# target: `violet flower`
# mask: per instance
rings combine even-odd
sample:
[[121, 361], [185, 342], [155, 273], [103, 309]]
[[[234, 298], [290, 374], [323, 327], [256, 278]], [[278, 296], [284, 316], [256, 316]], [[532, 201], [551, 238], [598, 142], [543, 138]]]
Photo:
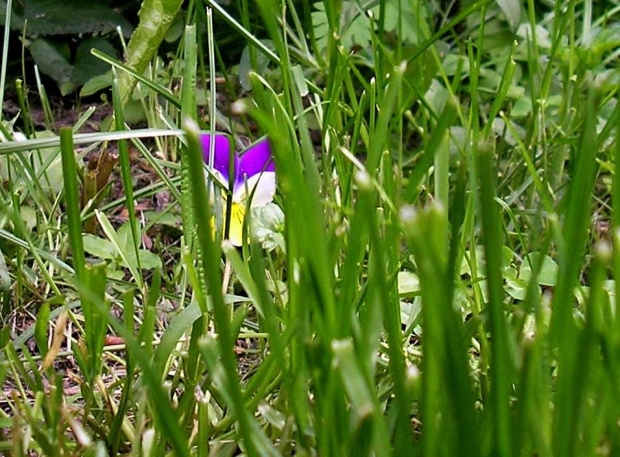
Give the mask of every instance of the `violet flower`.
[[[229, 136], [224, 134], [211, 134], [207, 133], [200, 136], [205, 164], [213, 163], [212, 173], [227, 190], [232, 184], [232, 202], [229, 238], [233, 245], [240, 247], [243, 243], [243, 225], [246, 213], [248, 209], [263, 207], [272, 201], [276, 190], [275, 166], [268, 140], [261, 140], [253, 145], [240, 155], [235, 151], [233, 158], [232, 175], [230, 175], [231, 140]], [[214, 153], [213, 162], [209, 160], [210, 149], [212, 138], [214, 142]]]

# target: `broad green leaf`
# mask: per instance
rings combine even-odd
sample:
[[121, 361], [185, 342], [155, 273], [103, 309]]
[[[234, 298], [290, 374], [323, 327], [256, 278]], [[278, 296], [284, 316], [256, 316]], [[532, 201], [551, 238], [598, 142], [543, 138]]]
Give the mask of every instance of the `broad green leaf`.
[[[162, 264], [160, 257], [154, 253], [144, 249], [140, 249], [138, 252], [140, 261], [140, 267], [143, 269], [150, 270], [154, 269], [161, 268]], [[129, 251], [128, 257], [132, 263], [135, 258], [135, 254], [133, 254], [133, 251]]]
[[116, 250], [111, 242], [107, 240], [91, 234], [86, 234], [83, 236], [84, 250], [90, 254], [101, 259], [107, 259], [112, 260], [117, 258]]
[[72, 82], [78, 85], [82, 85], [94, 78], [105, 74], [109, 70], [110, 66], [106, 63], [92, 55], [91, 50], [96, 49], [116, 58], [117, 54], [115, 49], [109, 41], [102, 37], [92, 37], [84, 40], [77, 47], [71, 79]]
[[46, 38], [36, 38], [30, 45], [28, 49], [32, 55], [35, 62], [41, 72], [55, 80], [59, 85], [70, 82], [73, 71], [73, 66], [69, 61], [69, 50], [65, 43], [55, 42]]
[[522, 0], [498, 0], [498, 4], [505, 16], [512, 29], [516, 30], [521, 21], [521, 16]]
[[[559, 268], [557, 263], [548, 256], [545, 255], [538, 275], [537, 282], [539, 285], [550, 286], [555, 286], [557, 282], [557, 277]], [[534, 266], [540, 261], [540, 252], [531, 252], [523, 261], [519, 274], [519, 278], [524, 281], [529, 282], [532, 275], [532, 270], [531, 265]]]
[[397, 282], [398, 280], [398, 292], [400, 295], [418, 293], [420, 289], [419, 279], [417, 275], [408, 271], [402, 271], [398, 273]]
[[83, 86], [80, 91], [80, 97], [86, 97], [94, 94], [111, 86], [113, 78], [111, 70], [107, 72], [99, 75], [92, 78], [86, 82]]
[[527, 283], [521, 279], [514, 277], [505, 277], [506, 285], [505, 283], [504, 290], [513, 298], [519, 300], [523, 300], [526, 298], [527, 290]]
[[27, 22], [27, 29], [29, 33], [39, 35], [59, 35], [95, 33], [108, 33], [115, 30], [119, 25], [126, 35], [130, 34], [133, 26], [119, 13], [102, 2], [85, 0], [29, 0], [24, 2], [24, 15]]
[[[249, 46], [246, 46], [243, 50], [239, 65], [239, 81], [243, 88], [248, 91], [251, 90], [252, 86], [249, 77], [250, 72], [254, 72], [258, 74], [263, 75], [267, 69], [270, 61], [268, 57], [261, 53], [256, 53], [256, 68], [252, 68], [251, 63]], [[264, 45], [271, 50], [275, 49], [271, 40], [260, 40]]]

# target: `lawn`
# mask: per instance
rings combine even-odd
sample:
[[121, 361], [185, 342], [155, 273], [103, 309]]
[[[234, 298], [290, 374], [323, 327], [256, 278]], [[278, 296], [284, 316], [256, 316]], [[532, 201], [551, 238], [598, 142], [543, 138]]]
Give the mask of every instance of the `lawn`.
[[4, 455], [261, 456], [620, 456], [620, 313], [615, 309], [620, 282], [620, 181], [614, 169], [620, 158], [620, 7], [612, 1], [430, 0], [256, 0], [143, 0], [125, 8], [104, 0], [79, 9], [80, 1], [4, 1], [0, 141], [0, 450]]

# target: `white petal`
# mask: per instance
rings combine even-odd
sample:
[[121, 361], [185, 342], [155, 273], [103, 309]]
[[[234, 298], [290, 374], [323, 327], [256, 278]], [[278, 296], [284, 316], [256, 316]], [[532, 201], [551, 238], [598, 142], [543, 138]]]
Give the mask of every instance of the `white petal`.
[[252, 198], [250, 207], [255, 208], [264, 206], [272, 201], [276, 190], [276, 178], [274, 172], [263, 172], [263, 173], [255, 175], [249, 178], [243, 183], [236, 188], [233, 197], [233, 201], [247, 206], [247, 200], [251, 197]]

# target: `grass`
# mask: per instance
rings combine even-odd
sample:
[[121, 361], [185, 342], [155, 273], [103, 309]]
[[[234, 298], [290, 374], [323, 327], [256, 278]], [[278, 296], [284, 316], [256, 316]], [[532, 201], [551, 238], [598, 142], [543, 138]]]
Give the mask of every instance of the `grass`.
[[[27, 141], [0, 143], [0, 298], [2, 302], [0, 450], [9, 455], [225, 455], [615, 456], [620, 448], [620, 315], [615, 311], [620, 272], [617, 164], [620, 159], [618, 85], [620, 10], [601, 2], [478, 2], [446, 9], [441, 2], [377, 1], [369, 14], [359, 2], [239, 2], [239, 19], [231, 6], [197, 0], [189, 2], [186, 27], [174, 60], [165, 70], [137, 75], [120, 62], [96, 53], [115, 68], [111, 130], [88, 135], [67, 127], [51, 138], [33, 131], [26, 108], [21, 114]], [[208, 204], [210, 191], [197, 135], [201, 130], [226, 131], [253, 141], [267, 134], [276, 161], [278, 188], [274, 207], [252, 213], [248, 224], [265, 229], [238, 249], [212, 230], [210, 222], [231, 216]], [[215, 18], [249, 46], [246, 64], [258, 72], [223, 66], [224, 49], [213, 39]], [[147, 129], [132, 129], [126, 122], [119, 74], [140, 80], [134, 95], [146, 111]], [[105, 153], [112, 143], [118, 150], [118, 171], [109, 177], [103, 168], [85, 168], [85, 157]], [[150, 164], [149, 185], [138, 186], [136, 162]], [[163, 209], [143, 210], [155, 194], [168, 196]], [[19, 125], [3, 119], [2, 130], [8, 140]], [[116, 179], [127, 197], [110, 192]], [[252, 90], [244, 92], [238, 82], [243, 77]], [[206, 97], [206, 116], [198, 109]]]

